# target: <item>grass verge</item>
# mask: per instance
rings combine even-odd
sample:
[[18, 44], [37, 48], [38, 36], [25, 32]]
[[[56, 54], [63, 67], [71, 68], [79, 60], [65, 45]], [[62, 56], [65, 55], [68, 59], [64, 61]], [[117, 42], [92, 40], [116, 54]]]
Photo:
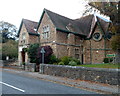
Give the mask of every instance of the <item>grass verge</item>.
[[106, 63], [104, 64], [92, 64], [86, 65], [88, 64], [84, 65], [80, 65], [78, 66], [87, 67], [100, 68], [107, 68], [120, 69], [120, 64], [116, 64]]

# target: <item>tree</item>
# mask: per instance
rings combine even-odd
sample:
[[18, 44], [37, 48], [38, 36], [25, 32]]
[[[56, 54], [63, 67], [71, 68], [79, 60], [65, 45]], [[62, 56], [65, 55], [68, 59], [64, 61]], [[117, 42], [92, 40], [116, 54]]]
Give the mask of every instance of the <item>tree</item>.
[[0, 38], [1, 42], [5, 43], [6, 42], [10, 39], [15, 40], [17, 39], [17, 30], [16, 26], [7, 22], [1, 21], [0, 22], [0, 31], [1, 37]]
[[7, 42], [2, 44], [2, 60], [6, 60], [6, 56], [9, 56], [10, 59], [14, 59], [18, 57], [18, 42], [13, 40], [11, 40], [7, 41]]
[[39, 44], [37, 43], [35, 44], [31, 44], [28, 49], [28, 55], [30, 59], [30, 62], [33, 63], [37, 63], [37, 51], [39, 47]]
[[[114, 49], [116, 52], [116, 63], [120, 63], [120, 39], [119, 41], [120, 37], [120, 1], [118, 2], [111, 2], [105, 1], [107, 2], [91, 2], [87, 3], [92, 7], [95, 8], [95, 9], [100, 11], [100, 13], [110, 17], [111, 22], [112, 20], [112, 25], [110, 29], [112, 29], [110, 30], [116, 34], [113, 36], [111, 43], [112, 41], [111, 45], [113, 46], [111, 46], [113, 50]], [[88, 8], [87, 10], [89, 10]]]

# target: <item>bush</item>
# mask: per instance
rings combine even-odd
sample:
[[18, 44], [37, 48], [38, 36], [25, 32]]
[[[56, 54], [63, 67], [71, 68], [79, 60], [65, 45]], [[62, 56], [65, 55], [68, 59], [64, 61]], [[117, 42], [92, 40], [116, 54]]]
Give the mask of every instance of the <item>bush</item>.
[[104, 58], [103, 62], [106, 63], [112, 62], [113, 60], [113, 58]]
[[77, 65], [80, 65], [81, 64], [80, 60], [79, 60], [75, 58], [70, 58], [70, 61], [73, 61], [77, 63]]
[[109, 59], [108, 58], [104, 58], [103, 62], [105, 63], [109, 63]]
[[81, 64], [79, 60], [78, 59], [66, 56], [65, 56], [61, 58], [61, 63], [62, 61], [65, 65], [69, 65], [69, 62], [73, 61], [72, 62], [74, 61], [76, 64], [74, 65], [80, 65]]
[[62, 62], [66, 65], [68, 65], [71, 59], [71, 57], [65, 56], [61, 58], [61, 62]]
[[64, 62], [63, 63], [62, 61], [57, 64], [59, 65], [65, 65]]
[[60, 61], [55, 55], [51, 55], [49, 58], [49, 64], [56, 64]]
[[37, 43], [35, 44], [31, 44], [28, 49], [24, 49], [24, 51], [28, 52], [28, 57], [29, 55], [30, 61], [31, 63], [35, 63], [38, 62], [37, 59], [37, 51], [39, 47], [39, 44]]
[[70, 61], [69, 64], [71, 66], [76, 66], [78, 64], [74, 61]]

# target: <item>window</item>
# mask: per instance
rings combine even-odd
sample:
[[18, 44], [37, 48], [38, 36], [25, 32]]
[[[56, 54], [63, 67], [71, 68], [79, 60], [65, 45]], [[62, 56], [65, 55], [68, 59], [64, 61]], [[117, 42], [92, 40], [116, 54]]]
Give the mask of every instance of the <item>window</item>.
[[75, 58], [78, 59], [79, 59], [79, 49], [75, 49]]
[[22, 39], [25, 40], [25, 35], [27, 34], [23, 33], [22, 35]]
[[102, 38], [102, 34], [101, 34], [98, 32], [93, 34], [93, 39], [96, 41], [100, 41]]
[[49, 30], [50, 32], [49, 27], [48, 25], [46, 26], [44, 26], [43, 29], [42, 37], [45, 38], [49, 38], [50, 37], [49, 34]]
[[110, 32], [107, 34], [106, 33], [106, 37], [109, 41], [111, 39], [113, 34]]

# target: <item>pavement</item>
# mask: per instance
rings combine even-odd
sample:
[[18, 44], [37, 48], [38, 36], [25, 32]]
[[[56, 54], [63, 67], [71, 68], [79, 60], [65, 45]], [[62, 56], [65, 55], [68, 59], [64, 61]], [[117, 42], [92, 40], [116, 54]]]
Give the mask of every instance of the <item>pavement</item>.
[[64, 85], [73, 87], [82, 89], [96, 92], [102, 94], [111, 94], [116, 96], [120, 96], [120, 91], [119, 89], [120, 87], [118, 86], [106, 84], [93, 82], [90, 81], [76, 80], [71, 79], [63, 77], [50, 76], [50, 75], [41, 74], [38, 72], [32, 72], [24, 71], [23, 69], [19, 68], [16, 66], [12, 67], [4, 67], [3, 70], [4, 71], [10, 72], [16, 74], [22, 75], [35, 78], [42, 80], [48, 81], [61, 84]]

